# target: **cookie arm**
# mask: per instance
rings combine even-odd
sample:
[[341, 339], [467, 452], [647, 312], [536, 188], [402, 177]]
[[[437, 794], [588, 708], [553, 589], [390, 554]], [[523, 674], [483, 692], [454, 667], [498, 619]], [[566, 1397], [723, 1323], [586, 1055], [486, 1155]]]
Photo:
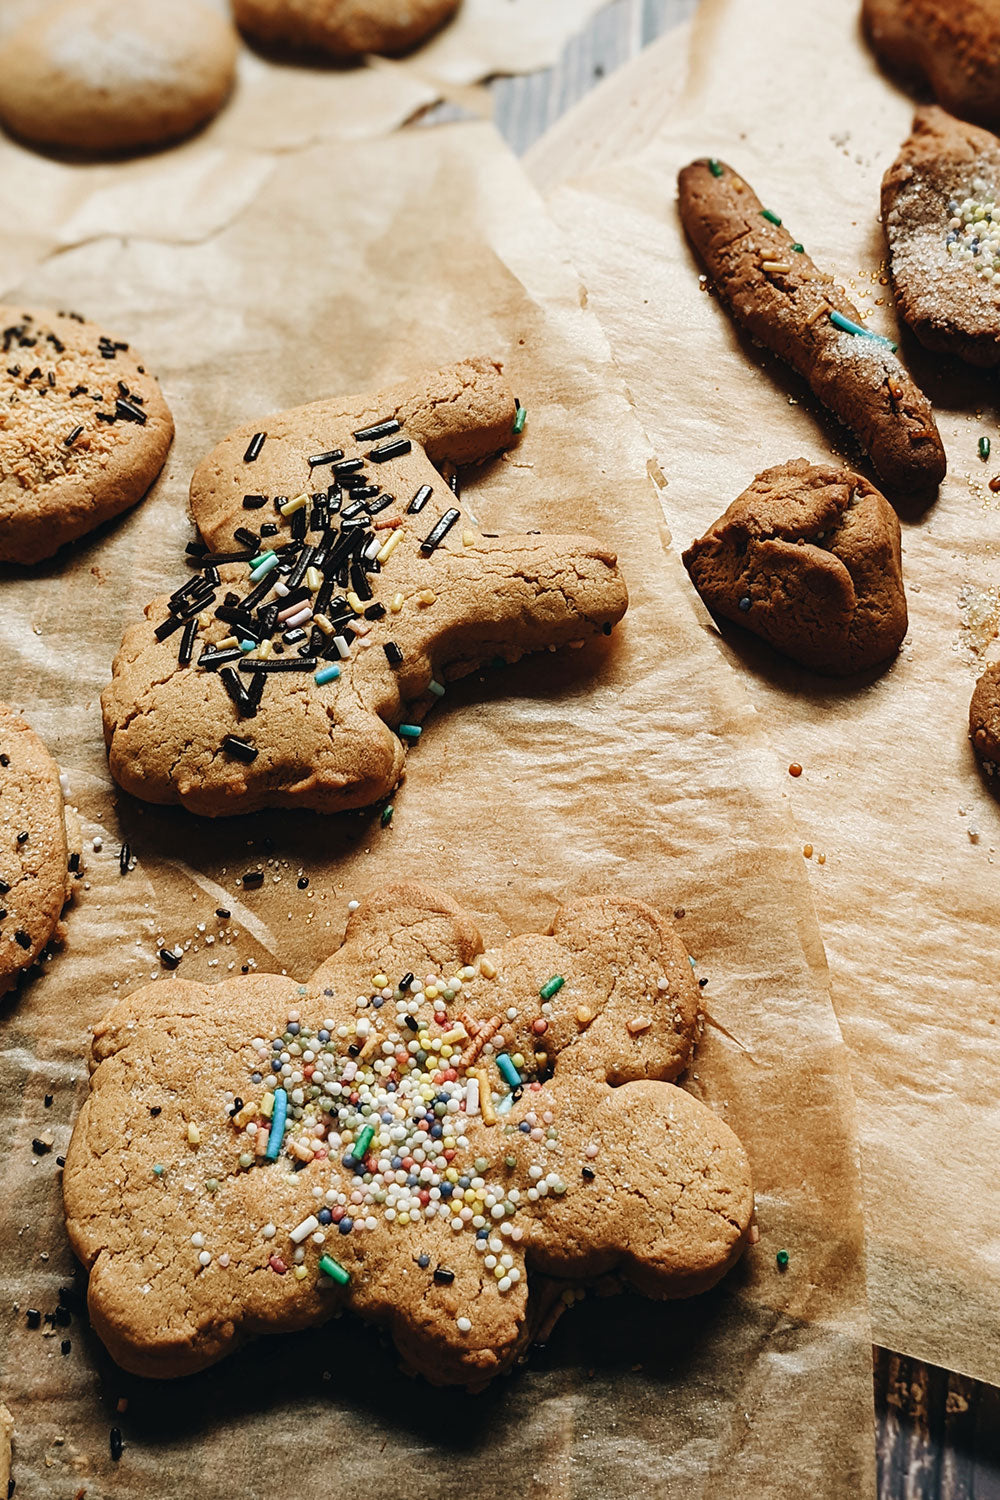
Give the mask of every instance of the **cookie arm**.
[[835, 416], [855, 433], [885, 483], [899, 493], [926, 493], [944, 478], [946, 459], [931, 406], [886, 341], [837, 326], [832, 315], [860, 328], [860, 313], [837, 283], [818, 268], [771, 212], [763, 207], [751, 188], [727, 165], [699, 159], [679, 173], [679, 206], [683, 226], [735, 318], [760, 342], [787, 361]]

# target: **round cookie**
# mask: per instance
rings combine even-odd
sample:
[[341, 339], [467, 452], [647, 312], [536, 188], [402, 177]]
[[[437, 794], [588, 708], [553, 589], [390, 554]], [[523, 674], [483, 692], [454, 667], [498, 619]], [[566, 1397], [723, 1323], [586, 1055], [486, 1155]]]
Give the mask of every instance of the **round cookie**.
[[762, 472], [703, 536], [683, 553], [684, 563], [707, 608], [760, 636], [776, 649], [810, 669], [832, 676], [848, 675], [877, 665], [895, 654], [907, 631], [907, 611], [902, 579], [900, 527], [893, 508], [869, 481], [840, 467], [813, 465], [801, 458]]
[[39, 738], [12, 708], [0, 702], [0, 995], [10, 989], [58, 932], [62, 911], [71, 895], [74, 878], [80, 867], [81, 850], [79, 827], [72, 809], [65, 809], [58, 768]]
[[218, 11], [199, 0], [131, 0], [124, 6], [116, 0], [61, 0], [42, 6], [0, 43], [0, 120], [15, 135], [42, 146], [89, 153], [117, 152], [158, 146], [189, 133], [217, 113], [233, 86], [237, 45], [236, 31]]
[[266, 45], [320, 50], [339, 60], [346, 61], [371, 53], [396, 56], [415, 48], [454, 15], [461, 0], [233, 0], [236, 23], [255, 40]]
[[874, 51], [890, 69], [929, 86], [940, 103], [952, 113], [992, 128], [1000, 126], [1000, 9], [994, 0], [863, 0], [862, 26]]
[[8, 307], [0, 307], [3, 348], [0, 360], [0, 561], [30, 564], [50, 556], [60, 548], [137, 503], [162, 469], [173, 435], [173, 420], [156, 382], [126, 343], [117, 341], [77, 315]]
[[1000, 760], [1000, 663], [994, 663], [988, 666], [977, 682], [970, 704], [970, 739], [985, 772], [992, 777], [996, 776]]
[[699, 991], [685, 950], [668, 919], [638, 901], [605, 895], [563, 906], [548, 933], [526, 932], [487, 952], [473, 917], [445, 894], [409, 882], [373, 893], [352, 913], [343, 946], [303, 985], [272, 974], [202, 985], [174, 978], [139, 990], [115, 1006], [94, 1029], [91, 1087], [67, 1150], [63, 1184], [69, 1239], [90, 1273], [88, 1301], [93, 1327], [119, 1364], [141, 1376], [176, 1377], [204, 1368], [254, 1336], [320, 1324], [345, 1307], [388, 1329], [407, 1367], [433, 1382], [479, 1388], [513, 1366], [548, 1315], [547, 1277], [569, 1286], [602, 1277], [657, 1299], [688, 1297], [715, 1284], [740, 1256], [749, 1236], [754, 1198], [746, 1153], [720, 1115], [675, 1083], [690, 1064], [701, 1021]]
[[883, 179], [881, 194], [882, 218], [889, 255], [889, 266], [899, 314], [928, 349], [959, 356], [977, 366], [991, 367], [1000, 362], [1000, 283], [995, 279], [1000, 267], [1000, 146], [1000, 140], [990, 132], [958, 120], [934, 105], [917, 110], [910, 135]]

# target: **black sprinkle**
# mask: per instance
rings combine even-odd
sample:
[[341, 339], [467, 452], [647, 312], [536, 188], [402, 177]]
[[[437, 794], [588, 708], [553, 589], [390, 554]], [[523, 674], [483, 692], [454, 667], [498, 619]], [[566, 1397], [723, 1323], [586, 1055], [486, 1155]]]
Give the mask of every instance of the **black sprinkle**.
[[178, 661], [181, 666], [188, 666], [192, 659], [193, 649], [197, 628], [197, 621], [193, 618], [186, 622], [178, 653]]
[[404, 1020], [405, 1024], [412, 1032], [416, 1033], [419, 1029], [419, 1025], [415, 1018], [411, 1015], [405, 1015]]
[[355, 473], [363, 468], [363, 461], [360, 459], [351, 459], [338, 462], [333, 466], [333, 473], [338, 480], [343, 476]]
[[44, 1097], [44, 1105], [47, 1109], [51, 1107], [54, 1101], [54, 1096], [51, 1094], [46, 1094]]
[[122, 877], [128, 873], [132, 856], [130, 845], [126, 841], [121, 847], [119, 854], [119, 866]]
[[65, 1339], [61, 1341], [61, 1354], [66, 1357], [71, 1351], [72, 1345], [70, 1339]]
[[249, 463], [254, 461], [258, 458], [263, 447], [267, 436], [266, 432], [257, 432], [252, 437], [244, 455], [244, 462]]
[[10, 756], [6, 753], [0, 753], [0, 766], [7, 767], [10, 765]]
[[[182, 626], [184, 622], [180, 615], [175, 616], [171, 615], [155, 628], [154, 635], [157, 641], [161, 642], [168, 638], [171, 634]], [[196, 624], [195, 620], [191, 620], [190, 624]]]
[[55, 1311], [55, 1322], [57, 1326], [66, 1327], [70, 1326], [72, 1316], [69, 1308], [60, 1304]]
[[602, 628], [603, 633], [607, 636], [610, 636], [612, 633], [612, 625], [606, 622]]
[[332, 463], [343, 458], [343, 449], [334, 449], [326, 452], [311, 456], [308, 460], [309, 466], [313, 468]]
[[239, 647], [234, 647], [223, 650], [213, 650], [209, 649], [203, 650], [198, 660], [198, 666], [207, 670], [213, 670], [233, 661], [242, 660], [243, 654]]
[[365, 455], [369, 460], [376, 463], [382, 463], [409, 453], [412, 449], [412, 444], [409, 439], [400, 437], [384, 444], [380, 447], [371, 450]]
[[78, 873], [80, 870], [80, 853], [75, 851], [69, 855], [68, 862], [68, 870], [72, 873]]
[[361, 1049], [359, 1045], [352, 1043], [348, 1048], [348, 1054], [352, 1057], [357, 1057], [360, 1053]]
[[582, 1169], [582, 1173], [583, 1177], [589, 1180], [593, 1180], [596, 1176], [595, 1169], [589, 1166], [584, 1166]]
[[215, 916], [221, 920], [229, 920], [231, 916], [231, 910], [222, 907], [216, 909]]
[[148, 1108], [150, 1116], [154, 1118], [159, 1116], [162, 1111], [162, 1106], [153, 1106]]
[[381, 421], [369, 427], [358, 430], [353, 435], [357, 442], [376, 442], [401, 430], [400, 423], [394, 418], [380, 420]]
[[266, 505], [266, 496], [259, 494], [244, 494], [242, 504], [243, 508], [247, 510], [256, 510], [262, 508]]
[[141, 408], [130, 401], [120, 398], [116, 400], [115, 407], [117, 416], [125, 420], [135, 422], [143, 426], [147, 421], [147, 415]]
[[72, 447], [76, 440], [80, 437], [84, 430], [83, 424], [78, 424], [67, 436], [64, 440], [64, 444], [67, 448]]
[[449, 1285], [455, 1281], [455, 1273], [450, 1269], [439, 1265], [435, 1270], [433, 1274], [433, 1278], [436, 1283], [440, 1285]]
[[420, 543], [420, 550], [424, 555], [428, 555], [436, 549], [459, 518], [461, 512], [455, 508], [451, 508], [445, 511], [426, 538]]
[[405, 990], [409, 984], [411, 984], [414, 978], [413, 972], [409, 971], [400, 979], [398, 988], [401, 990]]
[[387, 613], [385, 605], [377, 602], [368, 606], [364, 612], [364, 619], [371, 621], [375, 621], [384, 618]]
[[187, 544], [185, 548], [185, 555], [194, 558], [200, 558], [204, 556], [208, 550], [204, 543], [197, 541], [192, 541]]
[[386, 657], [390, 665], [394, 667], [401, 665], [404, 659], [404, 655], [398, 644], [393, 641], [385, 642], [383, 649]]
[[41, 1310], [34, 1308], [28, 1308], [26, 1311], [26, 1321], [28, 1329], [38, 1329], [41, 1324]]
[[[235, 706], [240, 717], [252, 717], [255, 711], [250, 703], [246, 692], [237, 673], [232, 666], [223, 666], [220, 671], [219, 675], [226, 691]], [[224, 748], [227, 743], [228, 737], [223, 742]], [[251, 761], [255, 756], [250, 756]]]
[[244, 527], [235, 528], [234, 534], [234, 538], [248, 547], [257, 547], [259, 538], [257, 534]]
[[259, 752], [253, 744], [234, 735], [226, 735], [222, 742], [222, 749], [238, 760], [246, 764], [252, 763], [256, 758]]
[[253, 890], [261, 888], [264, 882], [264, 875], [262, 871], [257, 871], [251, 870], [244, 874], [242, 882], [244, 890]]
[[[277, 658], [271, 657], [260, 660], [250, 660], [244, 656], [239, 665], [239, 671], [246, 673], [263, 674], [277, 672], [307, 672], [316, 670], [317, 662], [316, 657], [285, 657]], [[288, 632], [285, 638], [293, 634], [300, 638], [304, 636], [304, 632]], [[288, 644], [295, 644], [290, 640]]]
[[448, 480], [449, 487], [454, 495], [457, 497], [461, 494], [461, 483], [459, 473], [457, 471], [453, 472]]
[[180, 961], [180, 957], [170, 949], [164, 947], [159, 950], [159, 957], [162, 964], [167, 970], [175, 970], [179, 965]]
[[35, 1155], [41, 1156], [49, 1153], [52, 1148], [51, 1144], [36, 1138], [32, 1139], [32, 1149]]
[[122, 1434], [120, 1428], [116, 1427], [110, 1428], [109, 1440], [110, 1454], [111, 1458], [114, 1462], [118, 1462], [122, 1456], [124, 1444]]
[[16, 841], [19, 846], [26, 844], [30, 836], [29, 832], [25, 830], [18, 833], [16, 837]]
[[297, 885], [298, 889], [303, 890], [309, 887], [309, 878], [304, 876], [298, 878]]
[[30, 949], [32, 941], [30, 935], [22, 929], [17, 929], [14, 934], [15, 940], [25, 951]]
[[706, 987], [710, 980], [706, 977], [703, 977], [698, 980], [699, 987], [702, 988]]

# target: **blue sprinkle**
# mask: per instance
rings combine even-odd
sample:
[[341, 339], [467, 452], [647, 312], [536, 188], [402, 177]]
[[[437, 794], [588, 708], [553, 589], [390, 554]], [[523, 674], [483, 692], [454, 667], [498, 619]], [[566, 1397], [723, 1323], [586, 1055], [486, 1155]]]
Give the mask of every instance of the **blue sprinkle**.
[[419, 1255], [417, 1263], [420, 1268], [425, 1269], [429, 1266], [430, 1258], [426, 1253]]
[[349, 1234], [352, 1231], [354, 1222], [351, 1218], [346, 1217], [341, 1219], [338, 1225], [339, 1232], [343, 1235]]
[[498, 1069], [507, 1083], [512, 1089], [520, 1087], [522, 1083], [521, 1076], [511, 1059], [505, 1052], [497, 1055], [495, 1059]]
[[744, 596], [739, 600], [739, 604], [738, 606], [741, 612], [748, 612], [751, 607], [751, 600], [749, 596]]
[[318, 1211], [317, 1216], [320, 1223], [324, 1225], [329, 1225], [332, 1221], [332, 1214], [330, 1210], [326, 1208], [323, 1208]]
[[286, 1090], [279, 1087], [274, 1090], [274, 1103], [272, 1121], [265, 1155], [268, 1160], [276, 1160], [283, 1141], [287, 1114], [288, 1098]]

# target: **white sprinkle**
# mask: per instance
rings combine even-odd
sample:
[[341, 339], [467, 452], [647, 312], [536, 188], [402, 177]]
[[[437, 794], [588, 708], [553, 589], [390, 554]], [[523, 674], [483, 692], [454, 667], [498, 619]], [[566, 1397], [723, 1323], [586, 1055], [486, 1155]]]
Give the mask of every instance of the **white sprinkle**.
[[319, 1227], [319, 1219], [314, 1215], [310, 1215], [305, 1219], [294, 1229], [290, 1233], [290, 1238], [295, 1244], [299, 1244]]

